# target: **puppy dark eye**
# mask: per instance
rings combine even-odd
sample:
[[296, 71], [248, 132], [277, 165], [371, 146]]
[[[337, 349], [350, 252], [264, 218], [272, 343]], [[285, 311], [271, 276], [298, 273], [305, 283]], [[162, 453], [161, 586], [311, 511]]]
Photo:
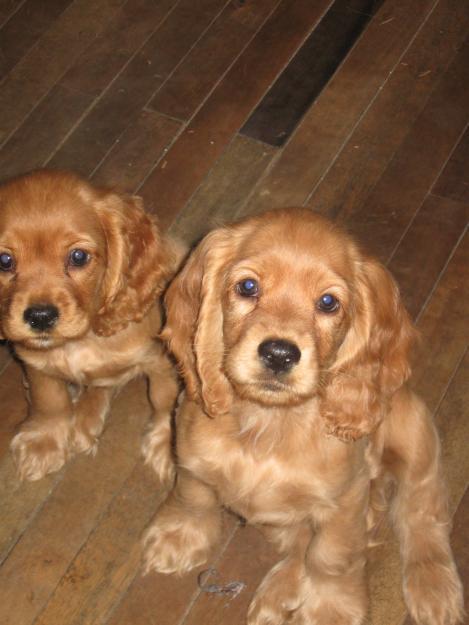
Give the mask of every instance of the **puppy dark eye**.
[[327, 293], [323, 295], [320, 298], [317, 303], [317, 308], [321, 311], [327, 313], [331, 313], [337, 311], [340, 305], [340, 304], [337, 298], [331, 294]]
[[88, 262], [90, 257], [88, 253], [81, 249], [77, 248], [72, 250], [69, 255], [69, 264], [73, 266], [80, 267], [84, 266]]
[[248, 279], [243, 280], [236, 285], [237, 292], [244, 297], [252, 297], [256, 296], [259, 292], [259, 288], [258, 283], [256, 280], [248, 278]]
[[0, 253], [0, 270], [5, 271], [10, 271], [13, 269], [14, 263], [13, 257], [8, 253], [7, 252], [4, 252]]

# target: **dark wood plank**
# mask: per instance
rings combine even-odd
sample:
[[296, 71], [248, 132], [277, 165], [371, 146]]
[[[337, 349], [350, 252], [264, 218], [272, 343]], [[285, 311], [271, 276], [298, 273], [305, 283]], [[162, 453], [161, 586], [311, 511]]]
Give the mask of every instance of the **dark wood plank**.
[[413, 380], [414, 386], [433, 411], [437, 405], [442, 393], [451, 379], [452, 374], [463, 357], [469, 341], [469, 328], [467, 321], [469, 310], [469, 233], [466, 233], [459, 243], [445, 270], [418, 319], [418, 326], [421, 331], [423, 339]]
[[23, 171], [39, 167], [47, 163], [60, 144], [74, 128], [86, 111], [92, 106], [94, 99], [108, 84], [141, 46], [148, 35], [155, 31], [176, 0], [165, 0], [156, 4], [151, 0], [132, 1], [126, 3], [117, 11], [104, 30], [76, 61], [33, 111], [26, 120], [0, 150], [0, 177], [4, 179]]
[[2, 355], [2, 370], [0, 374], [0, 404], [2, 407], [2, 417], [0, 420], [0, 461], [7, 454], [10, 441], [17, 426], [26, 418], [27, 412], [27, 405], [22, 381], [23, 377], [22, 369], [16, 361], [12, 361], [9, 356], [9, 352], [5, 349]]
[[413, 318], [418, 315], [459, 239], [467, 224], [469, 216], [469, 205], [447, 199], [429, 196], [421, 207], [391, 258], [388, 266], [398, 283], [407, 309]]
[[414, 123], [406, 138], [374, 188], [364, 202], [359, 206], [353, 199], [351, 205], [344, 199], [344, 211], [340, 213], [339, 219], [366, 244], [369, 249], [385, 262], [389, 258], [403, 233], [434, 183], [467, 123], [467, 112], [469, 108], [469, 93], [465, 85], [469, 60], [469, 44], [465, 44], [458, 52], [453, 62], [431, 95], [425, 107]]
[[167, 18], [120, 74], [48, 163], [52, 167], [72, 169], [88, 176], [106, 155], [115, 141], [131, 122], [135, 120], [141, 109], [202, 34], [227, 0], [201, 0], [195, 6], [192, 0], [181, 0]]
[[272, 159], [276, 152], [275, 148], [250, 139], [246, 137], [236, 136], [228, 148], [216, 163], [193, 197], [179, 214], [169, 231], [173, 235], [191, 245], [204, 235], [212, 228], [232, 219], [237, 212], [240, 206]]
[[0, 0], [0, 27], [2, 26], [13, 16], [15, 12], [19, 10], [26, 0]]
[[[348, 140], [342, 151], [318, 186], [312, 192], [308, 204], [317, 210], [334, 217], [340, 214], [340, 219], [355, 224], [363, 204], [383, 173], [424, 107], [429, 97], [455, 56], [455, 52], [466, 38], [469, 19], [466, 0], [441, 0], [389, 78], [386, 84]], [[435, 55], [435, 45], [439, 51]]]
[[92, 97], [56, 84], [51, 90], [0, 150], [0, 179], [4, 180], [10, 177], [42, 166], [55, 151], [59, 142], [70, 132], [84, 110], [92, 104]]
[[468, 165], [469, 161], [469, 128], [467, 128], [444, 169], [433, 188], [432, 193], [453, 199], [465, 202], [469, 202], [469, 169]]
[[151, 111], [142, 111], [136, 121], [127, 128], [111, 149], [108, 154], [91, 176], [95, 183], [116, 186], [127, 191], [134, 192], [166, 150], [178, 132], [181, 126], [180, 122]]
[[[15, 529], [16, 541], [0, 571], [0, 585], [2, 589], [3, 599], [0, 605], [0, 620], [12, 625], [29, 625], [44, 607], [74, 558], [88, 538], [102, 514], [131, 473], [139, 456], [141, 436], [149, 415], [149, 407], [146, 397], [144, 381], [132, 382], [114, 405], [107, 429], [101, 438], [96, 457], [80, 455], [68, 464], [53, 491], [36, 512], [33, 524], [28, 526], [27, 519], [19, 518], [17, 524], [27, 530]], [[15, 512], [15, 497], [21, 497], [21, 488], [16, 493], [11, 492], [9, 501], [3, 503]], [[35, 510], [30, 510], [29, 515], [34, 514]]]
[[3, 81], [0, 91], [0, 145], [4, 143], [64, 73], [106, 25], [125, 0], [75, 0], [65, 12], [61, 15], [41, 38], [30, 52], [21, 59]]
[[127, 0], [110, 21], [107, 27], [83, 53], [62, 78], [61, 85], [87, 94], [96, 98], [122, 70], [137, 51], [143, 46], [146, 41], [162, 24], [176, 4], [176, 0]]
[[312, 4], [309, 0], [286, 0], [280, 4], [195, 116], [187, 128], [180, 136], [168, 153], [163, 164], [159, 164], [140, 190], [149, 208], [158, 214], [164, 227], [169, 226], [177, 214], [194, 192], [233, 136], [238, 130], [268, 87], [304, 40], [330, 4], [330, 0], [321, 0]]
[[283, 150], [282, 155], [260, 183], [240, 214], [250, 214], [270, 208], [292, 205], [302, 205], [307, 199], [312, 190], [318, 183], [368, 107], [383, 86], [417, 31], [425, 21], [434, 3], [430, 0], [387, 0], [365, 31], [302, 121]]
[[356, 0], [351, 5], [350, 0], [335, 0], [332, 6], [259, 104], [242, 128], [240, 133], [277, 147], [283, 146], [306, 111], [318, 96], [381, 4], [372, 0]]
[[6, 75], [47, 29], [70, 4], [73, 0], [47, 0], [47, 2], [37, 2], [37, 0], [26, 0], [4, 25], [0, 28], [0, 81]]
[[255, 34], [280, 0], [258, 0], [254, 2], [239, 3], [235, 2], [229, 3], [200, 40], [157, 93], [147, 106], [152, 109], [182, 120], [189, 120], [194, 113], [242, 50]]

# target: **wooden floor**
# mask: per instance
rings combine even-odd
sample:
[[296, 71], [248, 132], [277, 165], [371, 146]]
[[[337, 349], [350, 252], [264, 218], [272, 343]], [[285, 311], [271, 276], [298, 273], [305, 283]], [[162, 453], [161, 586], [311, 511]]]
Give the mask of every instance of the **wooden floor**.
[[[461, 573], [469, 584], [469, 495], [466, 489], [469, 474], [468, 339], [469, 242], [465, 230], [469, 211], [468, 44], [469, 4], [463, 0], [0, 0], [0, 179], [42, 165], [73, 169], [93, 179], [139, 193], [166, 229], [192, 243], [214, 223], [280, 205], [307, 205], [342, 222], [391, 268], [401, 286], [403, 296], [423, 335], [422, 355], [416, 360], [415, 385], [427, 400], [441, 432], [450, 501], [454, 516], [453, 543]], [[0, 356], [0, 625], [240, 625], [256, 586], [275, 557], [256, 532], [227, 517], [223, 544], [212, 560], [220, 583], [238, 580], [246, 585], [236, 599], [207, 593], [198, 587], [197, 572], [181, 577], [139, 574], [139, 539], [161, 501], [162, 493], [152, 475], [142, 467], [138, 446], [150, 411], [142, 380], [129, 385], [114, 407], [96, 457], [77, 457], [62, 471], [35, 483], [18, 484], [7, 446], [26, 410], [19, 367], [3, 347]], [[391, 534], [386, 543], [370, 552], [371, 625], [408, 625], [400, 591], [398, 555]]]

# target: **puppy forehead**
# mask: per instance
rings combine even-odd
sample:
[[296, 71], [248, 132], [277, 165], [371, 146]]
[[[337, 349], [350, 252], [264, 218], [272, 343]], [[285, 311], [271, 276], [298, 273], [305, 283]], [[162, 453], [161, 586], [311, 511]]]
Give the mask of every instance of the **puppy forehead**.
[[31, 175], [8, 183], [0, 189], [0, 235], [14, 237], [18, 239], [46, 238], [49, 245], [58, 237], [71, 236], [78, 234], [85, 234], [99, 241], [104, 237], [99, 219], [92, 206], [92, 193], [88, 187], [72, 176], [50, 174], [50, 176]]
[[238, 264], [241, 268], [244, 261], [254, 269], [256, 265], [262, 271], [274, 271], [278, 277], [283, 275], [312, 277], [317, 274], [326, 275], [335, 275], [347, 281], [353, 277], [354, 267], [357, 252], [349, 237], [329, 223], [319, 218], [302, 218], [304, 211], [287, 213], [287, 219], [274, 213], [273, 218], [260, 220], [255, 228], [247, 233], [238, 251]]

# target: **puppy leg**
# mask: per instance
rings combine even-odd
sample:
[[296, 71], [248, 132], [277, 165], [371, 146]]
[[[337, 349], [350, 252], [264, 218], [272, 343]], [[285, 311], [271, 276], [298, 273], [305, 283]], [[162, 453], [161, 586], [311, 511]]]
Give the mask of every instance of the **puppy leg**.
[[275, 543], [281, 552], [287, 553], [286, 557], [273, 567], [267, 574], [258, 588], [249, 607], [248, 618], [248, 625], [282, 625], [286, 622], [290, 622], [292, 617], [303, 602], [303, 582], [306, 573], [305, 569], [304, 556], [312, 535], [311, 529], [306, 526], [299, 528], [261, 528], [263, 532], [270, 541]]
[[221, 510], [215, 492], [207, 486], [191, 476], [187, 471], [178, 471], [176, 486], [158, 512], [154, 523], [145, 534], [144, 541], [144, 573], [154, 570], [164, 573], [184, 573], [207, 561], [212, 546], [220, 539], [221, 529]]
[[172, 444], [171, 414], [175, 406], [179, 388], [175, 370], [169, 359], [159, 346], [155, 346], [155, 356], [150, 365], [146, 367], [146, 372], [149, 382], [149, 395], [153, 410], [153, 421], [142, 443], [142, 451], [146, 463], [152, 467], [160, 480], [164, 485], [173, 483], [175, 475]]
[[66, 383], [62, 380], [50, 377], [38, 370], [27, 367], [26, 372], [28, 383], [28, 398], [30, 402], [30, 411], [29, 417], [22, 426], [19, 433], [14, 437], [11, 443], [11, 449], [18, 468], [20, 479], [37, 480], [49, 473], [59, 470], [65, 462], [69, 454], [69, 442], [71, 427], [72, 407]]
[[339, 507], [329, 512], [318, 528], [306, 552], [306, 574], [303, 585], [304, 601], [297, 613], [299, 623], [319, 625], [360, 625], [365, 619], [367, 608], [367, 593], [365, 579], [365, 569], [366, 559], [365, 554], [367, 538], [366, 517], [368, 498], [368, 476], [360, 477], [339, 502]]
[[420, 625], [453, 625], [463, 620], [463, 601], [462, 588], [453, 559], [449, 542], [450, 525], [445, 490], [441, 475], [439, 440], [431, 419], [419, 398], [412, 397], [390, 421], [385, 457], [398, 482], [397, 493], [392, 510], [394, 523], [399, 537], [404, 572], [404, 597], [413, 619]]
[[98, 439], [103, 429], [105, 420], [109, 411], [111, 402], [115, 389], [107, 387], [88, 387], [81, 395], [74, 407], [73, 432], [72, 430], [73, 447], [76, 452], [88, 452], [95, 453], [97, 447]]

